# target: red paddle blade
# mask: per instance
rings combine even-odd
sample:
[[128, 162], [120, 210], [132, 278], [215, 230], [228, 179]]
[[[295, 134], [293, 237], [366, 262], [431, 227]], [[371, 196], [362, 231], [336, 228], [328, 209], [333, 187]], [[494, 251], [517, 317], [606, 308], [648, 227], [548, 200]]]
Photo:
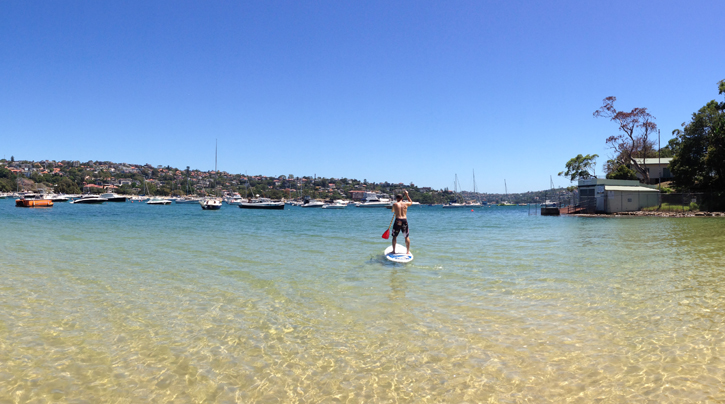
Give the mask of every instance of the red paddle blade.
[[388, 229], [383, 233], [382, 238], [385, 239], [389, 239], [390, 233], [390, 229]]

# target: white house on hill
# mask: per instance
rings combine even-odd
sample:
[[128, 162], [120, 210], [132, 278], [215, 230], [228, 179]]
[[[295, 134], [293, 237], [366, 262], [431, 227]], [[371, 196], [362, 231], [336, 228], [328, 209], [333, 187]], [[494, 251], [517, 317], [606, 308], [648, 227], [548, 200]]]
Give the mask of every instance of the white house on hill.
[[[658, 183], [672, 180], [672, 175], [668, 167], [673, 158], [635, 158], [634, 160], [650, 174], [650, 183]], [[637, 173], [637, 177], [642, 180], [641, 174]], [[629, 168], [633, 168], [631, 164]]]

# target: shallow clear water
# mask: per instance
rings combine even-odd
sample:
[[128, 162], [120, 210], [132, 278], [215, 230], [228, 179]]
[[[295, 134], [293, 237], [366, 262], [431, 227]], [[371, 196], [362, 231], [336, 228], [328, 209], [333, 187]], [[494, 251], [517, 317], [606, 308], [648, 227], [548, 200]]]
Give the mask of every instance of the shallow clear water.
[[406, 265], [388, 263], [381, 257], [387, 242], [380, 237], [390, 221], [390, 211], [381, 209], [250, 211], [224, 205], [221, 211], [202, 211], [198, 205], [149, 206], [144, 204], [58, 205], [49, 209], [15, 209], [13, 200], [0, 201], [0, 402], [159, 402], [565, 402], [716, 402], [725, 400], [725, 221], [718, 218], [586, 218], [529, 216], [526, 207], [492, 207], [474, 211], [416, 207], [409, 211], [414, 262]]

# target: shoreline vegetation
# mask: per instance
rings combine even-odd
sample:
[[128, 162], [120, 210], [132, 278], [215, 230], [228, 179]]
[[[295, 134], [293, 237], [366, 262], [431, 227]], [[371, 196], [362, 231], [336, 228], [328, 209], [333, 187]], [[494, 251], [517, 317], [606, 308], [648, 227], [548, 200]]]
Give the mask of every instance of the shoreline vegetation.
[[563, 188], [512, 194], [462, 191], [455, 192], [447, 188], [439, 189], [412, 184], [381, 182], [369, 182], [365, 179], [331, 178], [312, 176], [296, 176], [292, 174], [276, 176], [233, 174], [222, 171], [203, 171], [187, 167], [182, 169], [161, 165], [117, 163], [106, 161], [90, 161], [86, 162], [63, 160], [17, 161], [12, 156], [10, 160], [0, 159], [0, 192], [37, 191], [50, 193], [73, 194], [89, 193], [96, 194], [111, 192], [127, 195], [165, 196], [216, 195], [221, 192], [238, 193], [244, 198], [260, 195], [272, 199], [298, 199], [308, 196], [319, 199], [335, 200], [340, 199], [355, 199], [367, 192], [385, 193], [391, 195], [407, 190], [413, 200], [422, 204], [444, 204], [453, 202], [472, 201], [496, 204], [501, 202], [522, 203], [533, 203], [544, 202], [547, 198], [568, 199], [572, 197], [572, 190]]

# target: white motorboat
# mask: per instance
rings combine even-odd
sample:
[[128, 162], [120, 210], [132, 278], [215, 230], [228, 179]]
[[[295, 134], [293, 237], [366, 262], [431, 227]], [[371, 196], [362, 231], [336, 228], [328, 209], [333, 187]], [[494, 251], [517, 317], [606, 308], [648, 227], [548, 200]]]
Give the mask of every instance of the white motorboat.
[[324, 204], [321, 209], [344, 209], [347, 207], [347, 203], [344, 203], [344, 201], [340, 201], [338, 200], [333, 203], [329, 204]]
[[374, 193], [366, 193], [364, 201], [360, 203], [356, 203], [355, 207], [364, 208], [384, 208], [392, 206], [392, 202], [389, 198], [381, 197]]
[[150, 199], [146, 202], [146, 204], [153, 205], [169, 205], [173, 202], [169, 199], [159, 197], [155, 197]]
[[203, 210], [218, 210], [221, 208], [222, 204], [222, 200], [218, 198], [206, 198], [199, 201], [199, 203]]
[[238, 195], [234, 195], [236, 196], [233, 196], [226, 202], [230, 205], [238, 205], [245, 201], [245, 199]]
[[107, 199], [103, 198], [98, 195], [95, 195], [87, 194], [82, 196], [78, 199], [76, 199], [70, 202], [72, 204], [99, 204], [103, 203], [107, 201]]
[[126, 196], [120, 195], [113, 193], [105, 193], [101, 195], [101, 197], [107, 199], [108, 202], [126, 202], [128, 198]]
[[67, 202], [71, 200], [71, 199], [68, 195], [60, 194], [49, 194], [45, 196], [53, 202]]
[[235, 193], [225, 195], [225, 196], [222, 201], [230, 205], [239, 205], [240, 203], [246, 201], [242, 198], [240, 194], [236, 192], [233, 192]]
[[176, 198], [174, 202], [177, 204], [196, 204], [201, 202], [203, 198], [186, 196], [187, 197], [184, 197]]
[[306, 208], [321, 208], [326, 204], [323, 202], [318, 200], [310, 199], [305, 199], [304, 203], [299, 207]]
[[247, 202], [243, 202], [239, 204], [239, 207], [243, 209], [260, 209], [279, 210], [283, 210], [285, 206], [285, 201], [275, 202], [268, 198], [257, 198]]
[[148, 197], [142, 196], [136, 195], [138, 196], [133, 196], [130, 198], [128, 199], [132, 202], [140, 202], [145, 201], [149, 199]]

